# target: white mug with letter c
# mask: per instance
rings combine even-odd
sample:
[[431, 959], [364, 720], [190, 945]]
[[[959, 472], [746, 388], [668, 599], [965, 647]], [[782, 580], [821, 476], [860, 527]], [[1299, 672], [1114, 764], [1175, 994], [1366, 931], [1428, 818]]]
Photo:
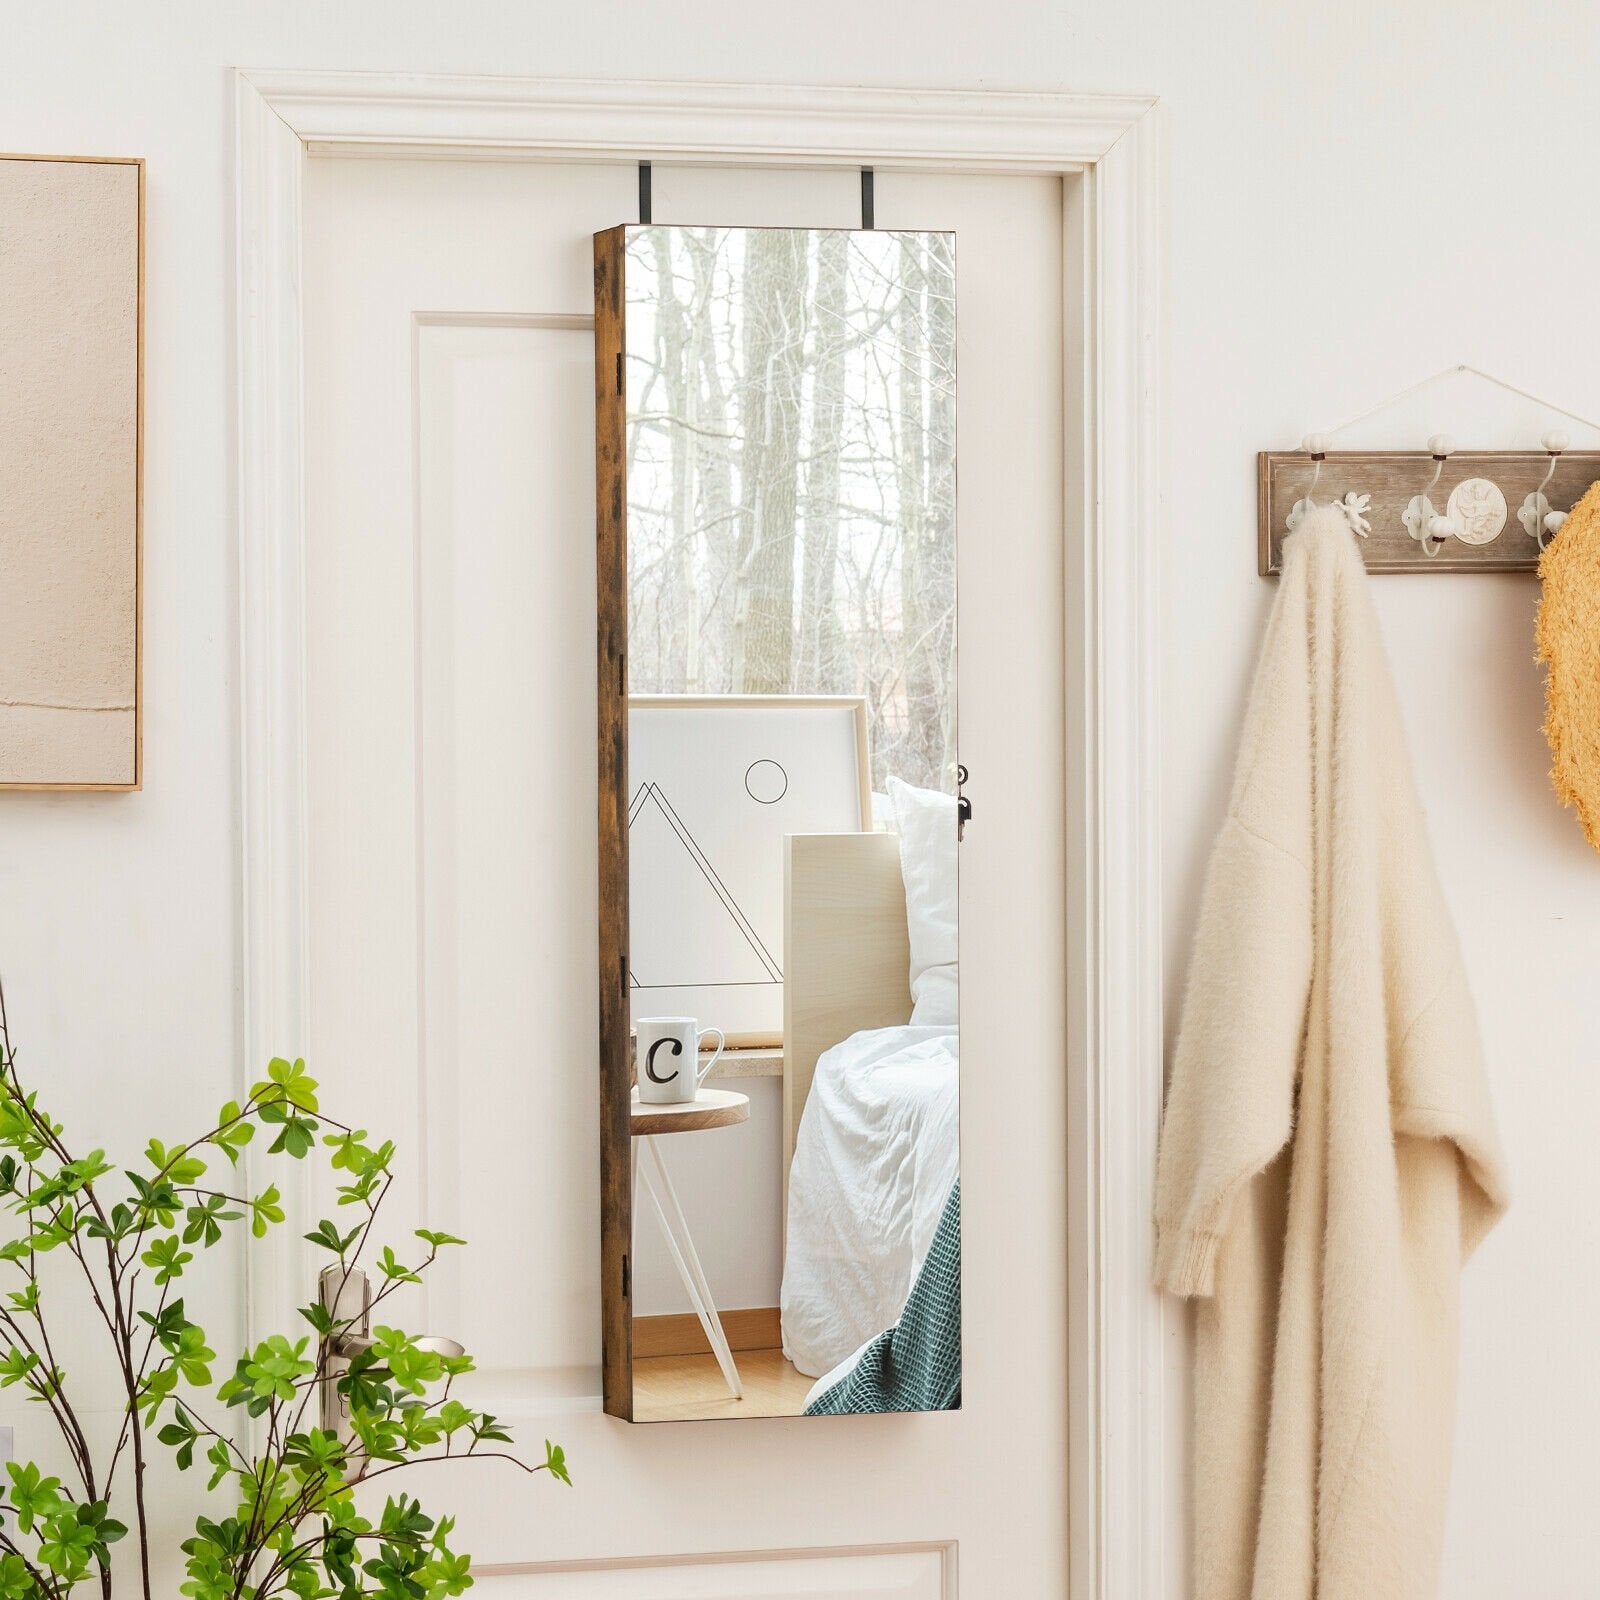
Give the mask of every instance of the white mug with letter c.
[[[700, 1030], [694, 1017], [642, 1018], [636, 1021], [636, 1078], [641, 1102], [655, 1104], [691, 1103], [726, 1047], [723, 1031], [715, 1028]], [[717, 1049], [704, 1066], [697, 1066], [700, 1039], [715, 1033]]]

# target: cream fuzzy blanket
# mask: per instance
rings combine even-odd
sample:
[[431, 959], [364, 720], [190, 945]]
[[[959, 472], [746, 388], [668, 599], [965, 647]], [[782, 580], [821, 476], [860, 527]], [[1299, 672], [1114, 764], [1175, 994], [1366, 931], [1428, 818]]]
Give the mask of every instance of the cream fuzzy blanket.
[[1506, 1190], [1472, 1002], [1425, 835], [1392, 683], [1354, 538], [1338, 511], [1317, 509], [1286, 543], [1284, 570], [1252, 690], [1227, 818], [1210, 859], [1164, 1122], [1157, 1191], [1157, 1283], [1176, 1294], [1197, 1297], [1194, 1482], [1195, 1600], [1435, 1600], [1453, 1423], [1459, 1268], [1505, 1207]]

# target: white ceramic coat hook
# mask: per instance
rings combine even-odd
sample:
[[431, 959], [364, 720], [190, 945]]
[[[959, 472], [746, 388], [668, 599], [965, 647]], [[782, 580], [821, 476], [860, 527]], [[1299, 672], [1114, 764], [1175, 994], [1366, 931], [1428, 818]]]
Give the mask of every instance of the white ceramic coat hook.
[[[1293, 504], [1286, 518], [1286, 525], [1291, 533], [1314, 506], [1314, 496], [1321, 474], [1327, 447], [1327, 436], [1320, 433], [1309, 433], [1302, 439], [1302, 447], [1314, 464], [1312, 480], [1304, 496]], [[1371, 497], [1350, 491], [1332, 505], [1341, 511], [1352, 531], [1363, 537], [1370, 535], [1371, 527], [1364, 514], [1370, 505]]]
[[1291, 533], [1315, 504], [1314, 497], [1321, 476], [1326, 450], [1326, 437], [1319, 433], [1307, 433], [1302, 440], [1302, 447], [1313, 463], [1313, 475], [1304, 496], [1294, 502], [1286, 516], [1286, 526]]
[[1549, 464], [1545, 475], [1536, 489], [1526, 497], [1518, 513], [1518, 518], [1529, 537], [1535, 538], [1541, 551], [1546, 547], [1549, 537], [1557, 532], [1566, 519], [1567, 513], [1553, 510], [1544, 492], [1553, 477], [1561, 454], [1567, 449], [1570, 442], [1569, 436], [1564, 430], [1551, 429], [1540, 440], [1549, 455]]
[[1425, 554], [1432, 557], [1443, 547], [1445, 540], [1458, 532], [1457, 525], [1450, 516], [1438, 513], [1431, 497], [1440, 480], [1445, 463], [1454, 449], [1454, 441], [1448, 434], [1438, 433], [1429, 438], [1427, 445], [1434, 462], [1433, 473], [1422, 493], [1411, 498], [1401, 517], [1409, 535], [1420, 543]]

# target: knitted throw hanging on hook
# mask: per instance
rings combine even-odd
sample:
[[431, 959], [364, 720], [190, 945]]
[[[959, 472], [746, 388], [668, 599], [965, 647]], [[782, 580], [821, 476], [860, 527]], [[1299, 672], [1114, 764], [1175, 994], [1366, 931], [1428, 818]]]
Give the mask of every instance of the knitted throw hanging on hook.
[[1547, 666], [1547, 707], [1544, 729], [1553, 756], [1552, 782], [1562, 804], [1576, 809], [1589, 844], [1600, 851], [1600, 483], [1586, 492], [1540, 559], [1542, 590], [1537, 623], [1537, 658]]
[[1437, 1600], [1453, 1417], [1460, 1264], [1505, 1207], [1505, 1180], [1465, 969], [1434, 867], [1363, 562], [1342, 515], [1322, 505], [1293, 533], [1250, 697], [1228, 811], [1208, 867], [1163, 1124], [1157, 1192], [1156, 1281], [1199, 1302], [1194, 1321], [1193, 1600]]

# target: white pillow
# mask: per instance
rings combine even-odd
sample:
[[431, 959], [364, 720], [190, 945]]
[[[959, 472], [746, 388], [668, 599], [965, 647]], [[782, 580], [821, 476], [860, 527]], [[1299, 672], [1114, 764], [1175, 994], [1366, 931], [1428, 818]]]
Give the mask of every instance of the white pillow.
[[958, 1022], [957, 933], [957, 802], [953, 795], [913, 787], [891, 776], [887, 783], [899, 837], [910, 949], [910, 986], [913, 1003], [913, 1025], [953, 1025]]

